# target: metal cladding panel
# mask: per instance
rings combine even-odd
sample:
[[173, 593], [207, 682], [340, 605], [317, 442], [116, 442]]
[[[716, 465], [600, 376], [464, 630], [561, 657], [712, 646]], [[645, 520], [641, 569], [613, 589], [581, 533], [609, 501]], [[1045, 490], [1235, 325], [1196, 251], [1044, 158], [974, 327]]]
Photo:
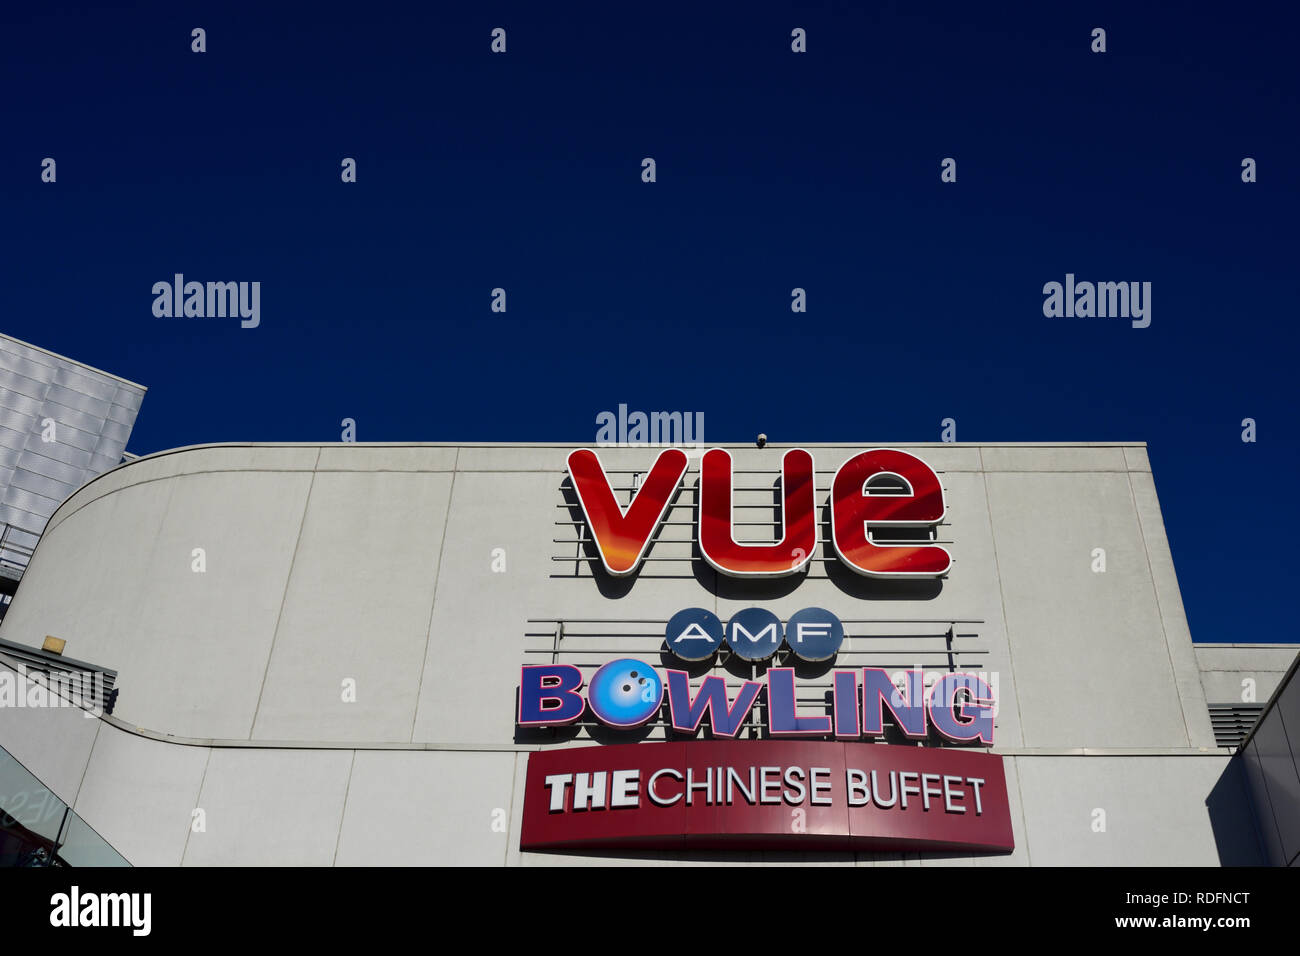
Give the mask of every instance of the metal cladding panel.
[[[11, 471], [0, 489], [0, 522], [38, 534], [58, 505], [81, 486], [120, 461], [145, 389], [0, 335], [0, 440], [0, 458]], [[46, 440], [47, 419], [53, 422], [53, 441]]]
[[53, 383], [84, 395], [90, 396], [102, 402], [111, 403], [117, 393], [117, 386], [114, 381], [102, 377], [94, 376], [67, 366], [55, 367]]
[[[40, 409], [40, 400], [13, 390], [7, 391], [0, 391], [0, 408], [8, 411], [12, 410], [30, 418], [36, 416]], [[25, 429], [25, 423], [19, 430]]]
[[[1281, 845], [1282, 863], [1287, 864], [1300, 857], [1300, 774], [1297, 769], [1296, 757], [1297, 741], [1281, 702], [1299, 686], [1293, 678], [1282, 691], [1276, 705], [1264, 717], [1256, 729], [1252, 745], [1258, 758], [1263, 785], [1261, 796], [1265, 797], [1266, 803], [1257, 803], [1258, 811], [1271, 814], [1276, 825]], [[1290, 716], [1294, 720], [1295, 712], [1293, 705]]]
[[1240, 758], [1243, 762], [1248, 790], [1255, 813], [1260, 836], [1269, 865], [1276, 866], [1285, 866], [1287, 862], [1279, 829], [1273, 810], [1263, 773], [1256, 740], [1252, 739], [1240, 752]]

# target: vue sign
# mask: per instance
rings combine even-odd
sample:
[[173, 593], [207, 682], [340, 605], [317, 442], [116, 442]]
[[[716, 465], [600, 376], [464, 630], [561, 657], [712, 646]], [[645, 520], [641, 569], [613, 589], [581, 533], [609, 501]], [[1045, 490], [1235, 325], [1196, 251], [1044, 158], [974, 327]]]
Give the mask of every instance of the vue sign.
[[[927, 527], [942, 521], [946, 507], [942, 485], [935, 471], [923, 459], [896, 449], [873, 449], [856, 454], [841, 465], [833, 480], [830, 501], [832, 544], [837, 555], [851, 570], [867, 576], [887, 578], [926, 578], [944, 575], [951, 567], [951, 555], [942, 547], [877, 544], [870, 539], [869, 526]], [[782, 458], [781, 491], [782, 538], [773, 544], [736, 542], [734, 535], [732, 454], [716, 447], [702, 455], [697, 537], [704, 559], [719, 572], [734, 577], [776, 577], [798, 573], [809, 564], [818, 542], [813, 457], [806, 449], [789, 449]], [[663, 449], [626, 510], [619, 505], [598, 455], [590, 449], [574, 450], [566, 460], [572, 483], [606, 572], [617, 577], [636, 573], [655, 532], [663, 520], [687, 467], [687, 455], [678, 448]], [[872, 491], [867, 484], [885, 476], [901, 483], [905, 491]]]

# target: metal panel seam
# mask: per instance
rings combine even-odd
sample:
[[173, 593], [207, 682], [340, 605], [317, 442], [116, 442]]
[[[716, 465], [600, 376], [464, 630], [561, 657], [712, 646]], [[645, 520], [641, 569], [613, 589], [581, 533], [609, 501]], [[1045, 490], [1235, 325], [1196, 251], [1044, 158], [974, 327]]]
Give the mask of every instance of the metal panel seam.
[[[203, 771], [194, 800], [194, 809], [200, 809], [203, 789], [206, 781], [206, 775], [210, 762], [212, 749], [208, 748]], [[183, 866], [188, 847], [189, 836], [193, 832], [193, 816], [191, 811], [191, 820], [187, 828], [181, 856], [178, 866]]]
[[434, 585], [426, 629], [426, 641], [424, 646], [412, 715], [411, 730], [407, 740], [414, 743], [414, 732], [420, 708], [423, 678], [431, 640], [432, 621], [436, 607], [439, 584], [444, 567], [444, 557], [451, 510], [453, 504], [456, 467], [459, 457], [459, 448], [457, 448], [451, 473], [451, 482], [448, 493]]
[[[292, 581], [297, 555], [300, 548], [306, 517], [309, 510], [316, 472], [312, 469], [295, 545], [285, 577], [281, 601], [271, 639], [258, 698], [251, 721], [248, 735], [250, 740], [253, 738], [261, 702], [274, 653], [275, 645], [282, 622], [288, 591]], [[320, 453], [318, 448], [317, 457], [318, 463]]]
[[[1130, 499], [1143, 548], [1143, 553], [1158, 615], [1174, 687], [1178, 700], [1188, 747], [1192, 746], [1192, 735], [1186, 707], [1183, 698], [1183, 691], [1179, 681], [1178, 669], [1174, 663], [1164, 609], [1160, 597], [1151, 562], [1150, 547], [1145, 532], [1141, 511], [1136, 502], [1136, 496], [1132, 483], [1132, 472], [1126, 472], [1126, 479], [1130, 492]], [[1152, 480], [1152, 490], [1154, 495], [1154, 480]], [[1200, 681], [1200, 673], [1198, 668], [1198, 685]]]
[[[1008, 661], [1014, 682], [1015, 676], [1013, 643], [1006, 607], [1003, 583], [998, 556], [997, 542], [988, 489], [988, 472], [984, 470], [983, 447], [979, 449], [981, 468], [982, 484], [985, 492], [986, 514], [993, 556], [995, 575], [998, 583], [999, 603], [1002, 616], [1003, 633], [1006, 640], [1008, 655]], [[1026, 729], [1019, 703], [1019, 692], [1015, 696], [1016, 713], [1022, 746], [1027, 744]]]
[[340, 816], [336, 838], [334, 853], [332, 857], [331, 866], [337, 866], [337, 857], [341, 838], [342, 828], [345, 822], [346, 816], [346, 810], [350, 789], [351, 781], [355, 767], [355, 760], [357, 752], [354, 748], [352, 754], [347, 781], [345, 788], [345, 794]]

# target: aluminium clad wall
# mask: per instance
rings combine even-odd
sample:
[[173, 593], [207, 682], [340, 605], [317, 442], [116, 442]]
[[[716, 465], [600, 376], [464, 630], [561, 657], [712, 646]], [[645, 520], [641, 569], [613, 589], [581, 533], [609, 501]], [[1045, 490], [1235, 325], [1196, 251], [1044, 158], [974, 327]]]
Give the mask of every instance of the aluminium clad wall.
[[1233, 760], [1244, 775], [1265, 857], [1271, 865], [1300, 867], [1300, 681], [1296, 677], [1300, 662], [1293, 662], [1290, 669], [1271, 697], [1263, 714]]
[[120, 463], [146, 388], [0, 334], [0, 522], [25, 531], [14, 538], [15, 543], [30, 549], [57, 506], [87, 481]]

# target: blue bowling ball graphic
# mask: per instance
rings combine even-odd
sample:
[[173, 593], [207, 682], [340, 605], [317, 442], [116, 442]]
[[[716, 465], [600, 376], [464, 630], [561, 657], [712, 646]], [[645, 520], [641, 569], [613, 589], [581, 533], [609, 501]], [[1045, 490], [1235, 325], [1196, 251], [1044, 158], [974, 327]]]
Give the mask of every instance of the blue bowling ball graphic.
[[639, 726], [655, 716], [660, 708], [664, 692], [662, 681], [650, 665], [635, 659], [624, 658], [611, 661], [600, 667], [590, 679], [587, 694], [591, 709], [602, 722], [613, 727], [627, 728]]

